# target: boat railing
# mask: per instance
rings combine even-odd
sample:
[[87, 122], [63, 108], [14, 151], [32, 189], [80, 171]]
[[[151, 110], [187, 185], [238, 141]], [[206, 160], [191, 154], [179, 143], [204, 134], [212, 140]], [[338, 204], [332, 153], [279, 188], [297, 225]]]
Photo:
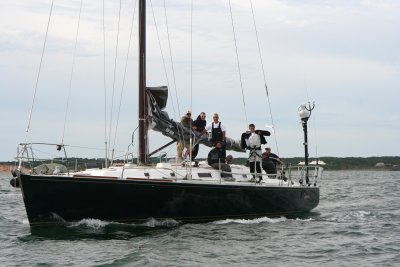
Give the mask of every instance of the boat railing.
[[[288, 186], [295, 184], [295, 182], [306, 185], [312, 185], [316, 186], [318, 180], [322, 178], [323, 169], [324, 168], [318, 165], [312, 166], [295, 166], [289, 165], [287, 166], [283, 166], [279, 168], [276, 174], [258, 173], [229, 172], [224, 171], [220, 170], [221, 174], [230, 175], [228, 174], [234, 175], [238, 175], [246, 176], [251, 176], [259, 178], [268, 179], [276, 179], [280, 180], [279, 185], [283, 185], [286, 181]], [[258, 182], [259, 179], [254, 179], [254, 182]], [[307, 172], [308, 174], [308, 180], [307, 177]], [[306, 171], [308, 168], [308, 172]]]
[[[224, 171], [220, 168], [216, 170], [220, 172], [220, 182], [222, 182], [224, 177], [222, 176], [227, 176], [232, 175], [241, 176], [244, 178], [249, 179], [253, 176], [258, 178], [262, 177], [264, 179], [275, 179], [280, 180], [280, 185], [286, 184], [288, 185], [292, 185], [296, 183], [301, 184], [308, 185], [312, 185], [316, 186], [318, 180], [322, 177], [323, 167], [319, 165], [310, 165], [312, 166], [285, 164], [281, 164], [279, 168], [277, 168], [277, 173], [273, 174], [261, 173], [239, 172], [230, 172]], [[160, 151], [158, 158], [159, 163], [166, 162], [170, 162], [171, 159], [175, 159], [176, 164], [172, 165], [176, 168], [171, 168], [171, 171], [176, 175], [174, 179], [179, 179], [179, 174], [177, 170], [178, 166], [183, 166], [187, 167], [187, 174], [181, 177], [180, 178], [188, 179], [190, 180], [192, 176], [191, 173], [191, 167], [195, 167], [198, 166], [198, 161], [191, 161], [187, 159], [181, 162], [177, 161], [177, 157], [172, 157], [167, 155], [166, 151]], [[259, 179], [254, 179], [255, 183]]]
[[16, 170], [21, 171], [22, 169], [27, 170], [33, 173], [35, 172], [35, 168], [43, 164], [50, 164], [55, 163], [63, 165], [67, 171], [62, 173], [68, 173], [72, 171], [76, 171], [91, 168], [102, 168], [104, 163], [99, 160], [90, 160], [86, 158], [69, 158], [67, 155], [66, 145], [50, 143], [33, 142], [29, 143], [20, 143], [17, 148], [17, 156], [15, 157], [16, 165]]
[[282, 166], [282, 172], [288, 172], [288, 176], [293, 180], [298, 182], [301, 184], [310, 185], [312, 185], [316, 186], [318, 180], [322, 178], [323, 171], [323, 167], [319, 165], [306, 166], [304, 165], [294, 165], [294, 166], [289, 164], [288, 166]]
[[[65, 148], [63, 145], [48, 143], [20, 143], [17, 148], [17, 155], [15, 159], [18, 165], [16, 170], [20, 171], [23, 169], [27, 169], [33, 172], [36, 167], [42, 164], [54, 163], [58, 163], [63, 165], [68, 168], [68, 161]], [[58, 155], [51, 155], [51, 153], [47, 151], [35, 148], [35, 150], [33, 146], [51, 146], [56, 148]], [[46, 158], [37, 156], [41, 153], [48, 154]], [[60, 157], [60, 152], [62, 154]]]

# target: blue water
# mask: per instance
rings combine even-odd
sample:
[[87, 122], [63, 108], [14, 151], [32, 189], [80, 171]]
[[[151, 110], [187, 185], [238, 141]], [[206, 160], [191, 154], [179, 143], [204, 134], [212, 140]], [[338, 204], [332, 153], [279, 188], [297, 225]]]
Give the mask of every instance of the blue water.
[[299, 218], [261, 218], [253, 220], [227, 220], [201, 224], [179, 224], [174, 221], [152, 221], [139, 225], [130, 225], [111, 223], [88, 219], [61, 227], [31, 230], [27, 220], [20, 191], [9, 186], [9, 173], [0, 173], [0, 266], [202, 266], [395, 266], [400, 266], [400, 172], [368, 171], [326, 171], [320, 183], [321, 189], [320, 205], [311, 213]]

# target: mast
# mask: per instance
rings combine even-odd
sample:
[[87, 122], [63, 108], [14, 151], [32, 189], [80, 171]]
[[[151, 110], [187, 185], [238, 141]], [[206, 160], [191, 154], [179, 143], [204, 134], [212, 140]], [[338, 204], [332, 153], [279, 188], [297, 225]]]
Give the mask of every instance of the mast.
[[138, 104], [139, 110], [138, 114], [139, 124], [139, 147], [138, 164], [143, 165], [147, 163], [148, 159], [148, 122], [147, 97], [145, 92], [146, 88], [146, 0], [140, 0], [139, 3], [139, 80], [139, 93]]

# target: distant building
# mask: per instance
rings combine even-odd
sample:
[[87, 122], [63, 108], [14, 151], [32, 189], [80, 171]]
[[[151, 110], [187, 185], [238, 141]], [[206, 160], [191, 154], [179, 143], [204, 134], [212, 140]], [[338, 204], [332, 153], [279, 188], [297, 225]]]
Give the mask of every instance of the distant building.
[[[315, 161], [317, 160], [312, 160], [314, 161], [309, 162], [309, 165], [325, 165], [327, 164], [323, 161], [321, 160]], [[305, 165], [305, 163], [306, 162], [302, 161], [297, 164], [299, 165]]]
[[381, 168], [385, 167], [385, 163], [381, 162], [377, 163], [376, 162], [375, 167]]

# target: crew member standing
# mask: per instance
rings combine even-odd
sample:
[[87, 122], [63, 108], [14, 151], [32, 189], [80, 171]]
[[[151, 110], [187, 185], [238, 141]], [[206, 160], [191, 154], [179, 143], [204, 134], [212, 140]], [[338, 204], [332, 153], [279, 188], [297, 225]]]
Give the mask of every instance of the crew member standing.
[[218, 113], [214, 113], [213, 118], [213, 122], [209, 123], [204, 129], [202, 133], [202, 135], [206, 133], [211, 130], [211, 141], [213, 144], [214, 145], [218, 142], [223, 142], [223, 143], [225, 147], [225, 142], [226, 130], [225, 126], [219, 121], [219, 117]]
[[[249, 154], [249, 159], [248, 159], [250, 167], [250, 172], [253, 173], [255, 172], [255, 170], [258, 174], [262, 174], [260, 163], [262, 159], [262, 154], [261, 145], [267, 143], [264, 136], [255, 131], [255, 125], [253, 124], [249, 124], [249, 131], [242, 134], [242, 147], [247, 149], [250, 151]], [[261, 181], [263, 176], [259, 175], [259, 181]], [[253, 178], [255, 179], [255, 175], [253, 174]]]
[[[194, 130], [196, 134], [194, 135], [199, 138], [200, 138], [204, 129], [205, 129], [206, 123], [206, 116], [205, 112], [201, 112], [193, 123], [194, 125]], [[192, 151], [192, 160], [195, 159], [198, 153], [199, 149], [199, 145], [196, 140], [196, 143]]]
[[[183, 160], [183, 152], [184, 148], [186, 148], [185, 157], [188, 156], [190, 156], [190, 143], [184, 140], [184, 137], [182, 137], [182, 140], [177, 142], [177, 150], [178, 158], [181, 160]], [[193, 128], [193, 121], [191, 118], [191, 112], [192, 111], [188, 110], [185, 115], [181, 119], [180, 124], [182, 127], [190, 129], [192, 126]]]

